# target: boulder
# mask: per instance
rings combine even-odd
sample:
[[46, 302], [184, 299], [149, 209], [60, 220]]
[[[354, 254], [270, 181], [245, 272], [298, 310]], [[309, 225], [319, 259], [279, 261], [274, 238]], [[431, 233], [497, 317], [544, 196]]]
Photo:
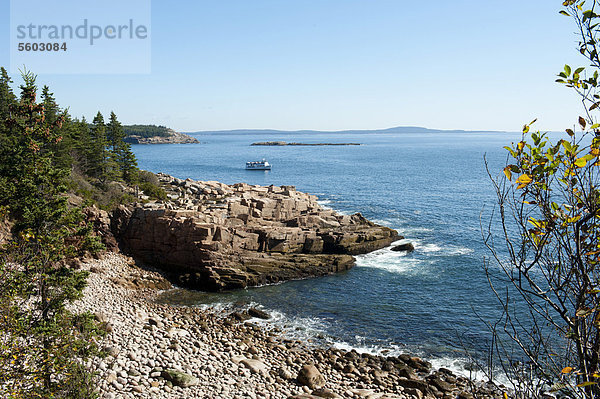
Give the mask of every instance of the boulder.
[[402, 244], [392, 247], [394, 248], [391, 248], [392, 251], [401, 252], [411, 252], [415, 249], [413, 244], [411, 243], [404, 243], [406, 244]]
[[271, 317], [268, 313], [261, 310], [253, 307], [253, 308], [248, 309], [248, 313], [250, 316], [266, 320], [270, 319]]
[[268, 373], [268, 368], [262, 361], [255, 359], [244, 359], [239, 363], [241, 364], [248, 368], [252, 373], [257, 374], [265, 375], [265, 377]]
[[325, 380], [323, 376], [315, 366], [314, 364], [308, 363], [301, 368], [297, 377], [297, 382], [301, 385], [307, 386], [311, 389], [317, 389], [322, 388], [325, 384]]
[[168, 381], [174, 384], [173, 385], [185, 388], [199, 384], [199, 379], [195, 377], [185, 373], [172, 369], [167, 369], [162, 372], [162, 377]]

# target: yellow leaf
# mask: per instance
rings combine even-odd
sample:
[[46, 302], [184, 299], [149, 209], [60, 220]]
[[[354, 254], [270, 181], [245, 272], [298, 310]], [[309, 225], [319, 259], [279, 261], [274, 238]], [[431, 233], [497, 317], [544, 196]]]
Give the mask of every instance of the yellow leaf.
[[511, 167], [505, 167], [503, 171], [506, 177], [510, 180], [511, 180], [512, 174], [510, 168]]
[[597, 384], [596, 382], [588, 381], [586, 382], [584, 382], [577, 385], [577, 387], [583, 387], [592, 385], [596, 385]]
[[517, 183], [518, 183], [521, 185], [525, 185], [525, 186], [532, 182], [532, 178], [528, 175], [527, 174], [523, 174], [517, 179]]
[[506, 392], [504, 393], [503, 394], [504, 399], [508, 399], [508, 396]]
[[524, 147], [525, 143], [522, 141], [518, 143], [517, 146], [518, 150], [521, 151]]
[[575, 161], [575, 165], [580, 168], [586, 167], [587, 161], [584, 157], [580, 158]]
[[566, 367], [564, 368], [563, 368], [561, 372], [564, 374], [568, 374], [572, 372], [573, 370], [573, 368], [571, 367]]

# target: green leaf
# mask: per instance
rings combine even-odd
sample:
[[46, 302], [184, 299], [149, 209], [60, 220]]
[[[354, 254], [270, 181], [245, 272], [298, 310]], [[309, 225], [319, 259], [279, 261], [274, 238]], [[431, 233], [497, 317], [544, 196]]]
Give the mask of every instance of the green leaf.
[[565, 65], [564, 68], [565, 73], [567, 76], [567, 77], [571, 75], [571, 67], [569, 65]]
[[577, 68], [574, 73], [578, 75], [582, 73], [580, 72], [582, 72], [586, 69], [583, 67], [579, 67], [581, 68]]

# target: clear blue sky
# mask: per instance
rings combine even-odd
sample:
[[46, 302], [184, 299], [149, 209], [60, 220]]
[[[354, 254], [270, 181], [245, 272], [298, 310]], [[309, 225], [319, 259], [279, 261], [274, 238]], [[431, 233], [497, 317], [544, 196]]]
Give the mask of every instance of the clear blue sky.
[[[370, 129], [406, 125], [445, 129], [490, 130], [519, 130], [524, 123], [538, 117], [540, 129], [561, 130], [574, 124], [581, 108], [576, 96], [553, 81], [566, 62], [578, 66], [586, 64], [575, 49], [577, 40], [572, 20], [558, 14], [562, 1], [534, 0], [431, 0], [426, 2], [393, 0], [234, 0], [163, 1], [154, 0], [152, 4], [152, 73], [145, 75], [38, 75], [38, 83], [49, 85], [61, 105], [68, 105], [72, 115], [90, 118], [99, 110], [106, 114], [113, 109], [123, 122], [164, 124], [181, 131], [251, 128], [340, 130], [345, 129]], [[9, 0], [0, 0], [0, 65], [9, 66]]]

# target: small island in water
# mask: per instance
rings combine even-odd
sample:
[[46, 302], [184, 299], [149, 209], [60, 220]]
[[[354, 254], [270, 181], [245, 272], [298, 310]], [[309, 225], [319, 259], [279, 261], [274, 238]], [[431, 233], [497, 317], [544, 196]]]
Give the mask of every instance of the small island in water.
[[357, 143], [306, 143], [290, 142], [290, 143], [283, 141], [268, 141], [266, 142], [257, 142], [250, 144], [253, 146], [358, 146], [363, 144]]
[[147, 125], [125, 125], [123, 128], [126, 135], [124, 141], [131, 144], [194, 144], [199, 142], [196, 138], [183, 133], [177, 132], [165, 126]]

